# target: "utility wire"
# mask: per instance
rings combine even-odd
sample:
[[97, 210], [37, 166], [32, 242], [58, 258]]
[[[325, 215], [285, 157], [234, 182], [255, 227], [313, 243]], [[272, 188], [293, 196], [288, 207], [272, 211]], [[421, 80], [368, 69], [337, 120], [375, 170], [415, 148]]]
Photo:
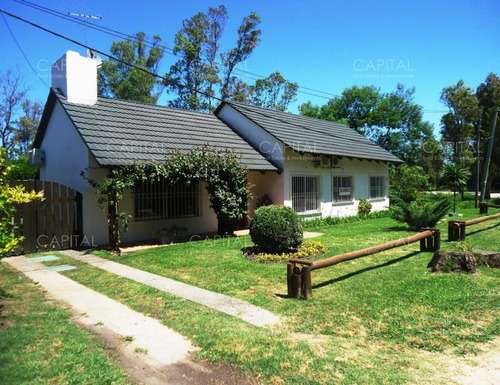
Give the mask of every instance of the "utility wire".
[[[106, 27], [90, 22], [83, 22], [68, 15], [58, 11], [24, 0], [14, 0], [15, 2], [54, 16], [83, 26], [86, 26], [93, 29], [121, 39], [129, 39], [133, 41], [137, 41], [137, 39], [134, 35], [130, 35], [111, 28]], [[331, 99], [340, 95], [299, 85], [299, 92], [309, 95], [326, 99]], [[245, 75], [251, 75], [263, 79], [267, 77], [266, 76], [245, 70], [236, 68], [234, 71], [240, 76], [254, 80], [256, 79]], [[174, 50], [164, 45], [154, 43], [145, 39], [144, 42], [150, 47], [160, 47], [167, 51], [167, 54], [172, 56], [179, 57], [174, 51]], [[222, 66], [222, 63], [216, 61], [215, 63]], [[307, 92], [301, 90], [311, 91]]]
[[29, 66], [36, 76], [47, 88], [51, 88], [50, 87], [39, 75], [36, 71], [27, 57], [27, 56], [16, 38], [3, 14], [2, 13], [2, 18], [9, 32], [18, 48]]
[[[0, 9], [0, 12], [30, 25], [38, 29], [40, 29], [50, 34], [68, 41], [74, 44], [98, 53], [122, 64], [128, 66], [165, 81], [169, 79], [149, 71], [145, 69], [117, 58], [107, 53], [91, 47], [61, 34], [18, 16], [4, 10]], [[320, 130], [316, 130], [308, 126], [289, 122], [273, 115], [267, 114], [263, 111], [259, 111], [262, 115], [273, 120], [295, 126], [305, 130], [330, 136], [335, 138], [346, 139], [341, 136]], [[195, 90], [191, 87], [177, 82], [173, 82], [181, 88], [186, 88], [193, 92], [199, 93], [201, 95], [212, 98], [221, 102], [226, 102], [221, 98], [211, 95], [199, 90]], [[370, 144], [375, 146], [377, 145], [366, 138], [364, 140], [350, 139], [350, 140], [361, 143], [365, 145]], [[241, 108], [249, 112], [252, 112], [252, 108], [241, 103], [236, 104]]]
[[[105, 52], [96, 49], [56, 32], [18, 16], [4, 10], [0, 9], [0, 12], [30, 25], [36, 28], [63, 39], [82, 47], [91, 50], [118, 62], [163, 80], [167, 80], [167, 78], [149, 71], [145, 69], [119, 59]], [[287, 121], [272, 115], [267, 114], [262, 111], [262, 115], [279, 122], [289, 124], [309, 131], [328, 135], [329, 136], [337, 138], [346, 139], [336, 135], [320, 130], [316, 130], [304, 125], [296, 124], [288, 122]], [[198, 90], [194, 90], [189, 86], [181, 84], [176, 82], [175, 84], [182, 88], [186, 88], [207, 97], [210, 97], [221, 102], [225, 101], [218, 97], [213, 96]], [[375, 144], [367, 139], [363, 140], [353, 140], [365, 144]], [[251, 108], [240, 104], [237, 105], [250, 112], [252, 112]]]

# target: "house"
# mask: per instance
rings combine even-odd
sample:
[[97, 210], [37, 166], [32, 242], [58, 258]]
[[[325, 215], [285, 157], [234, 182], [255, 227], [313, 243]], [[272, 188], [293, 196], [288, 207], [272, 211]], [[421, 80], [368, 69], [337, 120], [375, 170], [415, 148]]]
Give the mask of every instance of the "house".
[[[222, 151], [228, 149], [236, 154], [247, 171], [254, 199], [249, 206], [249, 215], [253, 212], [259, 199], [266, 195], [275, 203], [291, 206], [302, 216], [340, 216], [356, 214], [358, 201], [364, 197], [372, 201], [374, 210], [382, 210], [388, 206], [388, 163], [400, 160], [354, 131], [340, 124], [232, 102], [221, 102], [214, 115], [129, 101], [97, 97], [97, 64], [93, 59], [81, 57], [77, 52], [69, 51], [52, 65], [52, 85], [33, 147], [38, 154], [44, 154], [40, 167], [40, 179], [58, 182], [81, 192], [83, 209], [83, 235], [97, 244], [108, 243], [107, 218], [95, 201], [94, 190], [81, 175], [83, 171], [88, 178], [99, 181], [105, 178], [111, 168], [151, 160], [162, 161], [172, 150], [185, 151], [207, 144]], [[166, 181], [159, 183], [138, 183], [133, 191], [128, 191], [119, 207], [132, 215], [129, 230], [123, 237], [124, 241], [154, 239], [156, 231], [173, 224], [187, 228], [190, 233], [205, 233], [217, 230], [217, 221], [203, 184], [173, 185]]]

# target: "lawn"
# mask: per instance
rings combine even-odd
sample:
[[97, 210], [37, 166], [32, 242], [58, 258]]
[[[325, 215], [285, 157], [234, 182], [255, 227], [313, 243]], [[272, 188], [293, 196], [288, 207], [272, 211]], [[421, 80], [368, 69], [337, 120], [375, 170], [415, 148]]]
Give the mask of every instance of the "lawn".
[[[470, 353], [478, 350], [481, 343], [500, 335], [500, 270], [481, 268], [478, 274], [432, 274], [425, 271], [433, 253], [418, 253], [418, 243], [313, 272], [313, 301], [305, 301], [286, 298], [286, 269], [284, 264], [261, 264], [248, 261], [242, 256], [241, 248], [252, 245], [249, 237], [223, 239], [202, 239], [194, 242], [139, 251], [117, 258], [121, 263], [245, 300], [274, 312], [282, 317], [282, 325], [273, 329], [260, 329], [228, 316], [83, 264], [78, 264], [78, 269], [64, 274], [137, 310], [153, 316], [186, 336], [202, 348], [197, 357], [238, 364], [241, 369], [265, 382], [276, 383], [318, 384], [329, 383], [334, 379], [340, 383], [447, 383], [447, 379], [436, 378], [440, 363], [446, 355]], [[413, 233], [388, 217], [311, 229], [325, 234], [318, 239], [328, 245], [329, 250], [322, 258], [403, 237]], [[476, 225], [468, 231], [467, 242], [473, 247], [498, 250], [498, 220]], [[465, 220], [478, 216], [470, 201], [460, 203]], [[444, 248], [454, 247], [446, 239], [446, 224], [441, 224]]]
[[105, 344], [98, 342], [92, 334], [77, 327], [71, 322], [69, 313], [47, 300], [41, 289], [32, 282], [4, 264], [0, 264], [0, 384], [125, 384], [129, 383], [123, 371], [116, 363], [113, 352]]

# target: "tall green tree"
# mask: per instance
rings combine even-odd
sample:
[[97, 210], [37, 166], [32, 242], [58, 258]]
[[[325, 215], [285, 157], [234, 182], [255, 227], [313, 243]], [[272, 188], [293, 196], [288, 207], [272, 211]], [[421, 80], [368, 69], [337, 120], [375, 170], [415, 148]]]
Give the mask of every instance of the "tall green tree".
[[[156, 103], [162, 92], [163, 88], [162, 82], [159, 82], [156, 76], [150, 75], [141, 70], [110, 59], [107, 59], [103, 61], [98, 74], [98, 87], [99, 95], [112, 97], [149, 103]], [[139, 32], [132, 37], [126, 40], [114, 42], [111, 47], [111, 52], [113, 56], [127, 63], [156, 74], [164, 54], [164, 48], [161, 44], [161, 37], [157, 35], [153, 36], [152, 41], [147, 40], [145, 32]]]
[[[500, 107], [500, 79], [497, 74], [490, 73], [484, 82], [479, 85], [476, 92], [477, 99], [482, 112], [481, 119], [482, 140], [483, 146], [483, 153], [486, 153], [486, 149], [490, 134], [490, 130], [493, 118], [493, 112], [495, 107]], [[500, 151], [493, 151], [489, 172], [485, 197], [489, 198], [492, 186], [498, 188], [500, 184], [498, 181], [500, 174]], [[499, 149], [500, 147], [500, 119], [498, 119], [496, 125], [496, 130], [494, 140], [494, 148]], [[493, 186], [495, 180], [497, 181], [497, 185]]]
[[443, 140], [446, 144], [449, 151], [449, 159], [455, 164], [465, 166], [469, 166], [473, 161], [473, 157], [470, 151], [472, 142], [475, 136], [474, 127], [480, 116], [480, 108], [474, 90], [469, 87], [466, 87], [463, 80], [459, 80], [456, 85], [444, 88], [441, 94], [440, 100], [448, 107], [449, 112], [442, 117], [441, 122], [441, 132]]
[[248, 59], [260, 42], [261, 31], [258, 27], [261, 21], [259, 16], [253, 12], [244, 18], [238, 30], [238, 37], [236, 46], [228, 51], [221, 54], [223, 66], [223, 77], [221, 89], [221, 98], [226, 99], [241, 99], [242, 91], [248, 88], [240, 79], [233, 75], [234, 71], [238, 65]]
[[239, 64], [249, 57], [260, 41], [261, 30], [259, 29], [260, 19], [257, 14], [252, 13], [244, 18], [238, 30], [238, 38], [236, 46], [226, 52], [222, 52], [221, 41], [228, 17], [226, 8], [222, 5], [216, 8], [209, 8], [207, 13], [200, 12], [190, 18], [183, 21], [182, 28], [175, 37], [174, 53], [181, 58], [171, 66], [165, 83], [169, 92], [177, 96], [168, 103], [172, 106], [200, 111], [213, 110], [213, 98], [218, 94], [223, 99], [244, 99], [249, 86], [233, 74]]

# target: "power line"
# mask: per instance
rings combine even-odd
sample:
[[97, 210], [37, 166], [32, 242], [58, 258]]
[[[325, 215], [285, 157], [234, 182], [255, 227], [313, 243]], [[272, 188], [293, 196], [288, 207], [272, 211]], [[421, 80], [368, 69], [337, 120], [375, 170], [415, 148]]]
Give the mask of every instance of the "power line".
[[[130, 35], [111, 28], [106, 27], [90, 22], [83, 22], [67, 16], [68, 15], [50, 8], [46, 7], [24, 0], [13, 0], [18, 3], [65, 20], [71, 22], [84, 26], [85, 26], [106, 34], [123, 39], [124, 38], [136, 41], [138, 40], [134, 35]], [[312, 96], [322, 98], [329, 100], [340, 95], [303, 86], [298, 85], [298, 92]], [[240, 76], [253, 80], [257, 79], [248, 76], [245, 74], [255, 76], [261, 79], [267, 78], [267, 76], [241, 69], [235, 69], [234, 71]], [[170, 56], [180, 57], [174, 53], [174, 50], [164, 45], [154, 43], [145, 39], [144, 42], [150, 47], [160, 47], [167, 51]], [[219, 61], [215, 64], [222, 65]]]
[[[143, 72], [149, 75], [156, 77], [165, 81], [167, 78], [149, 71], [145, 69], [117, 58], [107, 53], [94, 48], [51, 30], [40, 25], [13, 14], [4, 10], [0, 9], [0, 12], [30, 25], [36, 28], [63, 39], [84, 48], [91, 50], [120, 63]], [[345, 139], [341, 136], [336, 135], [320, 130], [315, 130], [308, 126], [289, 122], [272, 115], [267, 114], [263, 111], [260, 111], [262, 115], [279, 122], [285, 123], [313, 132], [324, 134], [336, 138], [340, 138]], [[206, 97], [212, 98], [220, 102], [224, 102], [224, 100], [218, 97], [211, 95], [199, 90], [196, 90], [189, 86], [168, 79], [181, 88], [186, 88], [193, 92], [197, 93]], [[359, 143], [376, 145], [376, 144], [367, 139], [363, 141], [362, 140], [350, 139]], [[250, 107], [238, 102], [238, 106], [250, 112], [253, 110]]]
[[110, 59], [143, 72], [150, 75], [158, 78], [164, 81], [169, 81], [173, 83], [182, 88], [186, 88], [193, 92], [194, 92], [209, 98], [212, 98], [221, 102], [224, 100], [220, 98], [212, 95], [210, 95], [200, 90], [196, 90], [189, 86], [174, 81], [158, 74], [149, 71], [145, 69], [117, 58], [112, 55], [79, 42], [73, 39], [35, 23], [16, 15], [2, 9], [0, 9], [0, 12], [18, 20], [28, 24], [36, 28], [44, 31], [55, 36], [63, 39], [81, 47], [91, 50], [104, 56]]
[[50, 88], [50, 86], [41, 78], [32, 65], [24, 51], [16, 38], [9, 25], [3, 14], [2, 13], [2, 18], [9, 32], [18, 48], [29, 66], [39, 80], [48, 88]]

